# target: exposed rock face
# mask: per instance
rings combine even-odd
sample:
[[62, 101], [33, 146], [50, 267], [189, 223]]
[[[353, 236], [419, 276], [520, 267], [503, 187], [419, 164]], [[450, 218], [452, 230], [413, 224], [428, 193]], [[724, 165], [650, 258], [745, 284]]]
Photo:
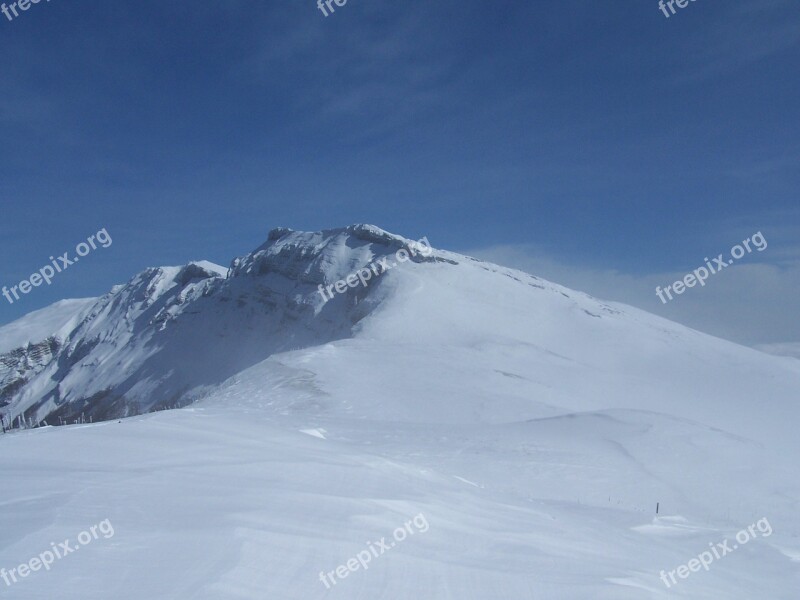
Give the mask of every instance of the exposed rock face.
[[35, 344], [29, 344], [25, 347], [18, 348], [7, 353], [0, 355], [0, 407], [7, 405], [18, 391], [31, 379], [45, 368], [53, 360], [63, 343], [55, 337], [50, 337], [43, 341]]

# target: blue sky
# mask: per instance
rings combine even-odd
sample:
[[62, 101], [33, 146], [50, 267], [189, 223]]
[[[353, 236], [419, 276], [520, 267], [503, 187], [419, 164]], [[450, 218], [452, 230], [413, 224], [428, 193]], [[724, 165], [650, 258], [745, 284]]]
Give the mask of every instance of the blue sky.
[[[409, 237], [427, 236], [435, 246], [484, 256], [608, 298], [629, 302], [706, 331], [748, 343], [800, 341], [796, 306], [800, 284], [800, 119], [800, 4], [795, 0], [695, 1], [666, 19], [654, 0], [523, 2], [350, 0], [326, 18], [311, 0], [197, 2], [72, 2], [53, 0], [36, 4], [11, 22], [0, 15], [0, 203], [1, 285], [13, 285], [103, 227], [114, 242], [12, 305], [0, 298], [0, 324], [61, 298], [99, 295], [146, 267], [206, 259], [224, 264], [261, 244], [273, 226], [315, 230], [366, 221]], [[667, 306], [654, 303], [653, 281], [665, 285], [757, 231], [763, 231], [770, 247]]]

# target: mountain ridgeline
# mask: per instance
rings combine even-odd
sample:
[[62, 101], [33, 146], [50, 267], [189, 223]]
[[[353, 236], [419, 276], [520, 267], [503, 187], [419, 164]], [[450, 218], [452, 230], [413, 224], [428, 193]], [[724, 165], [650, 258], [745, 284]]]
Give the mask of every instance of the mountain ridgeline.
[[[7, 421], [25, 425], [56, 424], [112, 419], [186, 405], [217, 384], [276, 353], [324, 343], [349, 336], [354, 325], [373, 311], [381, 302], [380, 288], [388, 277], [374, 277], [364, 286], [351, 287], [327, 301], [318, 292], [319, 285], [330, 285], [379, 260], [389, 257], [415, 243], [370, 225], [357, 225], [307, 234], [280, 227], [271, 231], [266, 242], [248, 255], [234, 259], [229, 270], [201, 260], [181, 267], [148, 268], [83, 309], [67, 330], [0, 355], [0, 412]], [[409, 254], [408, 263], [445, 261], [434, 252]]]

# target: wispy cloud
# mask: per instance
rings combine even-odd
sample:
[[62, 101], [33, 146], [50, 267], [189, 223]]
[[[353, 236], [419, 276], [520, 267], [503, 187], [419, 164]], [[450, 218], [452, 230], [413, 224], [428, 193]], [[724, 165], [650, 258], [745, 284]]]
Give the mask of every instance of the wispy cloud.
[[465, 250], [468, 255], [519, 269], [603, 299], [622, 302], [711, 334], [745, 344], [800, 342], [800, 322], [797, 318], [797, 299], [800, 288], [800, 247], [774, 249], [782, 258], [779, 264], [756, 262], [764, 257], [771, 247], [761, 256], [751, 255], [710, 279], [705, 287], [695, 287], [665, 305], [655, 295], [656, 286], [664, 286], [683, 278], [688, 271], [669, 271], [636, 275], [609, 268], [587, 266], [568, 262], [549, 255], [533, 244], [497, 246]]

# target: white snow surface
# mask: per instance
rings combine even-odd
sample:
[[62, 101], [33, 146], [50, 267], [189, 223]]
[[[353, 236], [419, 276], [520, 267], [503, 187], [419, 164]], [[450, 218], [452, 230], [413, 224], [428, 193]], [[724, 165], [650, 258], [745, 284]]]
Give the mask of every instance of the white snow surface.
[[62, 300], [42, 309], [34, 311], [10, 323], [0, 327], [0, 354], [26, 346], [30, 343], [36, 344], [52, 336], [62, 338], [66, 336], [79, 322], [83, 313], [96, 302], [98, 298], [83, 298]]
[[783, 343], [763, 344], [755, 346], [755, 348], [761, 351], [778, 356], [785, 356], [800, 359], [800, 342], [793, 343]]
[[[403, 240], [368, 225], [309, 234], [279, 229], [261, 249], [233, 263], [230, 276], [194, 279], [186, 286], [177, 271], [152, 272], [105, 301], [102, 325], [109, 357], [133, 360], [149, 350], [148, 369], [174, 364], [173, 353], [232, 366], [226, 334], [260, 357], [220, 381], [206, 376], [188, 408], [92, 424], [42, 428], [0, 435], [0, 568], [11, 569], [108, 518], [114, 537], [102, 537], [14, 584], [0, 589], [10, 598], [141, 599], [425, 599], [480, 600], [797, 599], [800, 586], [800, 482], [797, 469], [800, 363], [735, 345], [623, 305], [607, 303], [520, 272], [436, 249], [436, 260], [398, 265], [365, 289], [353, 288], [324, 304], [316, 292], [317, 283], [335, 281], [396, 247]], [[761, 534], [668, 589], [658, 576], [691, 560], [763, 518], [773, 533]], [[328, 589], [319, 576], [341, 566], [422, 513], [429, 526], [395, 545]], [[138, 330], [132, 307], [170, 297], [153, 312], [167, 315]], [[100, 359], [90, 376], [113, 381]], [[260, 336], [276, 336], [281, 340], [258, 344]], [[199, 334], [188, 338], [183, 319]], [[176, 332], [167, 342], [157, 332]]]

